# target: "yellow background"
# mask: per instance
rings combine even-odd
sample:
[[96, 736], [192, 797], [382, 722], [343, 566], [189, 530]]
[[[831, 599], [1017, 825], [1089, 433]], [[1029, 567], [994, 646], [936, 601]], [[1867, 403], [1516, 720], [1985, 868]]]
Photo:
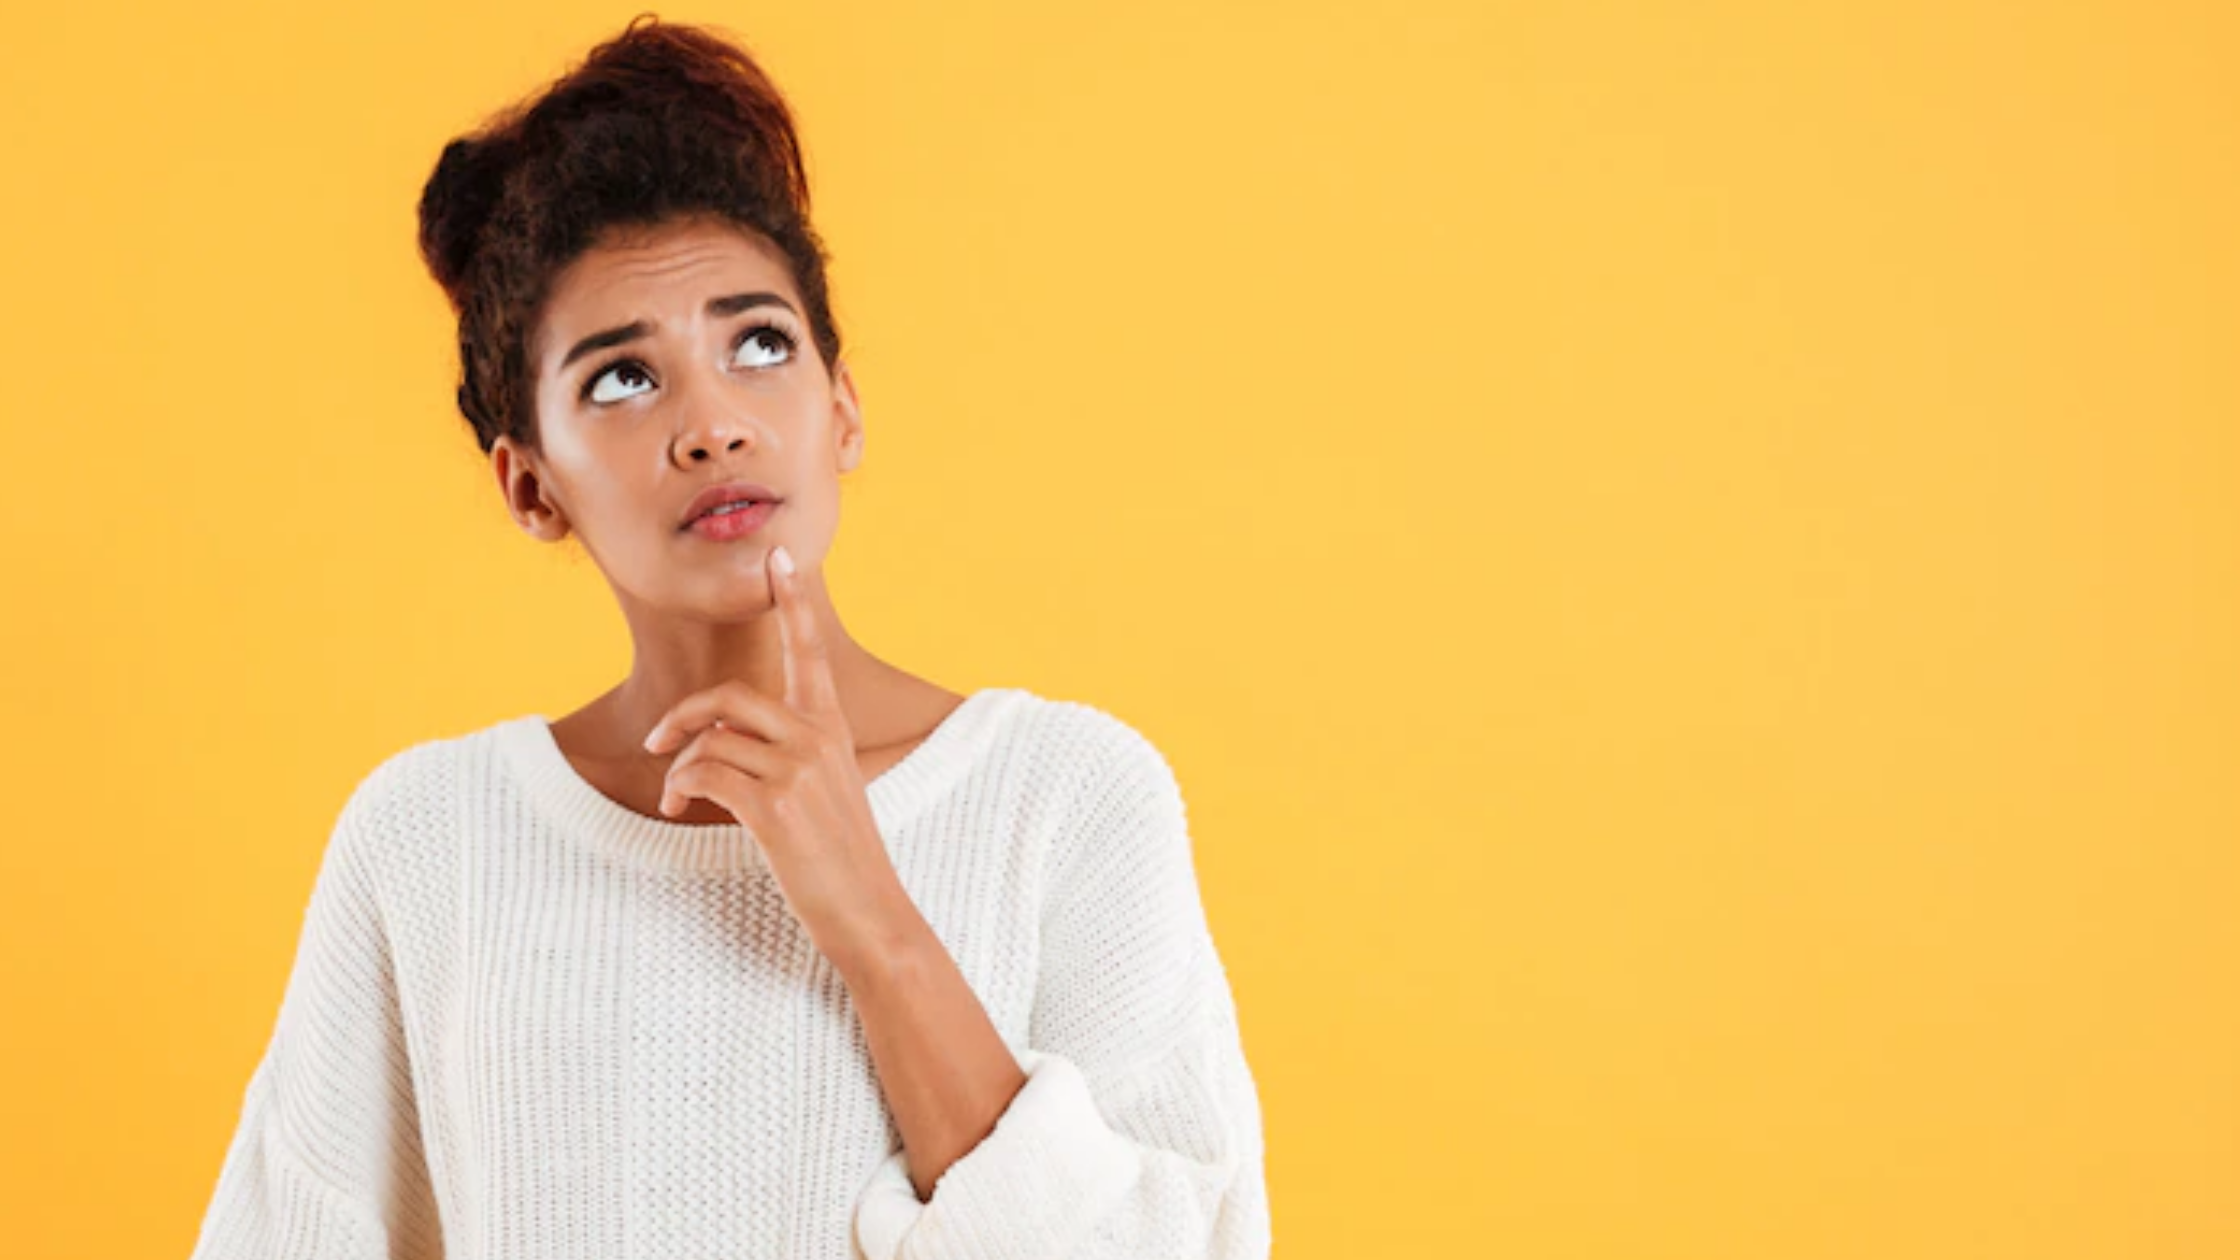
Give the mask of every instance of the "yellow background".
[[[2240, 141], [2240, 20], [2221, 4], [1236, 4], [738, 4], [661, 10], [730, 27], [763, 58], [798, 109], [871, 438], [829, 571], [846, 624], [873, 650], [953, 688], [1011, 684], [1107, 706], [1166, 749], [1189, 796], [1203, 884], [1265, 1098], [1276, 1253], [1287, 1260], [1417, 1256], [2206, 1258], [2240, 1256]], [[452, 325], [414, 250], [414, 200], [442, 144], [624, 25], [632, 5], [527, 4], [36, 6], [11, 16], [0, 68], [5, 149], [4, 756], [2, 1200], [11, 1257], [185, 1255], [278, 1005], [312, 875], [341, 799], [371, 765], [410, 742], [585, 702], [627, 669], [624, 630], [589, 560], [514, 529], [452, 399]]]

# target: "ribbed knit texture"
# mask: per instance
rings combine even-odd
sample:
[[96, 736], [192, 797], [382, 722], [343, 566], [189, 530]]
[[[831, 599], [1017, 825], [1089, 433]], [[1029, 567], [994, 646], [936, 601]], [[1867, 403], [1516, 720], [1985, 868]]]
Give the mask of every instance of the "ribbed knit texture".
[[1260, 1108], [1226, 975], [1206, 924], [1179, 787], [1167, 761], [1139, 731], [1101, 709], [1012, 687], [973, 691], [924, 742], [866, 786], [873, 814], [903, 883], [978, 995], [1029, 1080], [985, 1139], [946, 1169], [929, 1202], [918, 1201], [849, 990], [794, 918], [746, 826], [685, 824], [637, 814], [595, 790], [565, 759], [541, 713], [405, 748], [373, 768], [349, 796], [329, 836], [272, 1036], [249, 1081], [192, 1260], [721, 1260], [752, 1257], [997, 1260], [1266, 1257], [1271, 1249]]

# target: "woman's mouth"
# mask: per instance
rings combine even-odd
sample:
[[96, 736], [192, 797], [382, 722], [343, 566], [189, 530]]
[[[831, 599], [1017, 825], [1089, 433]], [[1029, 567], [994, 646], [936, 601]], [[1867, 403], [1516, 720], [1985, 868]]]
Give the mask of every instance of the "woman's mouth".
[[745, 537], [757, 530], [774, 512], [779, 505], [775, 500], [727, 504], [693, 520], [688, 527], [690, 532], [711, 540], [724, 541]]

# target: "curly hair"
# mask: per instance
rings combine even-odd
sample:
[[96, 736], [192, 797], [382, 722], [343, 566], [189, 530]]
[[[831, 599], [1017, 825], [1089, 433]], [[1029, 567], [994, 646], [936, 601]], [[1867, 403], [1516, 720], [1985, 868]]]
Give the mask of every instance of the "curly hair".
[[828, 303], [825, 247], [809, 221], [809, 182], [790, 111], [767, 74], [740, 44], [707, 28], [671, 23], [642, 12], [619, 35], [595, 47], [580, 65], [531, 98], [508, 107], [444, 148], [418, 202], [421, 257], [457, 313], [461, 374], [456, 403], [486, 455], [501, 434], [533, 447], [537, 442], [526, 346], [557, 274], [608, 230], [712, 213], [762, 235], [784, 255], [805, 305], [814, 343], [829, 372], [840, 356], [840, 337]]

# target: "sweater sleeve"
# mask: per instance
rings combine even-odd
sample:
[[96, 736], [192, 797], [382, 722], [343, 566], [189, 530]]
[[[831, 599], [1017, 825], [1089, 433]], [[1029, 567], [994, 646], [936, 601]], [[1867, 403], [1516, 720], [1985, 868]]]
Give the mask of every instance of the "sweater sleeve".
[[270, 1039], [249, 1081], [190, 1260], [440, 1260], [443, 1245], [425, 1163], [390, 949], [369, 858], [386, 815], [399, 806], [398, 765], [390, 762], [363, 780], [344, 805], [327, 843], [307, 904], [290, 974]]
[[1026, 1049], [1014, 1053], [1028, 1078], [988, 1136], [945, 1170], [928, 1201], [919, 1201], [900, 1149], [878, 1166], [857, 1208], [856, 1239], [866, 1260], [1264, 1260], [1271, 1248], [1261, 1112], [1255, 1081], [1244, 1056], [1236, 1008], [1202, 905], [1179, 786], [1163, 755], [1114, 717], [1112, 754], [1051, 858], [1042, 921], [1043, 957]]

